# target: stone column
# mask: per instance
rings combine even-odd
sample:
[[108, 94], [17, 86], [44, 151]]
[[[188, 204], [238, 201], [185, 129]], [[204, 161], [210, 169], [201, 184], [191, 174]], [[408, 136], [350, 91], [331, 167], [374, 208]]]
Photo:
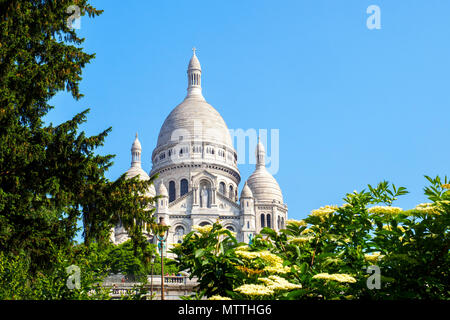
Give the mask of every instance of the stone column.
[[216, 188], [213, 188], [212, 186], [211, 191], [211, 206], [216, 206]]
[[199, 202], [198, 195], [198, 187], [193, 187], [193, 206], [198, 206]]

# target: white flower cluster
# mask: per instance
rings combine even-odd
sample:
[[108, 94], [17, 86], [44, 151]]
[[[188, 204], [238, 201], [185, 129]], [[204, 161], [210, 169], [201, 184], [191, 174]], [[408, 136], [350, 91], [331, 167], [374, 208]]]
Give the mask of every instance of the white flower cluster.
[[304, 226], [308, 225], [307, 224], [304, 220], [297, 220], [289, 219], [291, 220], [287, 220], [286, 223], [289, 224], [296, 226], [298, 228]]
[[335, 212], [338, 208], [338, 206], [334, 205], [327, 205], [318, 209], [312, 210], [310, 215], [313, 216], [319, 217], [322, 221], [323, 220], [330, 215]]
[[416, 210], [423, 212], [427, 214], [440, 214], [440, 213], [437, 207], [432, 203], [421, 203], [416, 206], [415, 209]]
[[390, 215], [394, 215], [399, 213], [403, 211], [403, 209], [398, 207], [386, 206], [373, 206], [375, 207], [368, 208], [368, 212], [373, 214]]
[[227, 297], [223, 297], [219, 295], [216, 295], [209, 297], [208, 300], [232, 300], [231, 298]]
[[364, 259], [369, 262], [374, 263], [378, 261], [378, 260], [383, 258], [385, 256], [383, 255], [382, 255], [378, 252], [377, 252], [370, 254], [366, 254], [364, 255]]
[[356, 281], [356, 279], [350, 275], [346, 274], [335, 274], [321, 273], [313, 276], [313, 279], [320, 279], [337, 281], [343, 283], [355, 283]]
[[302, 288], [302, 284], [295, 284], [291, 283], [285, 279], [275, 275], [272, 275], [267, 278], [260, 278], [257, 280], [264, 282], [264, 283], [268, 288], [273, 290], [276, 291], [289, 290]]
[[260, 296], [273, 295], [275, 291], [269, 288], [264, 285], [249, 284], [245, 284], [233, 290], [239, 292], [240, 292], [246, 295], [253, 296]]
[[297, 245], [300, 245], [306, 243], [315, 238], [314, 236], [310, 235], [304, 235], [297, 237], [293, 237], [288, 239], [289, 243]]
[[286, 273], [290, 271], [290, 268], [286, 266], [283, 266], [283, 259], [280, 257], [266, 250], [262, 251], [253, 251], [255, 252], [247, 251], [248, 247], [244, 246], [240, 246], [235, 251], [236, 255], [237, 255], [250, 261], [255, 260], [253, 259], [259, 258], [263, 260], [264, 262], [268, 264], [263, 270], [272, 273]]
[[193, 229], [201, 233], [201, 234], [205, 234], [211, 232], [211, 231], [213, 227], [212, 225], [208, 225], [204, 226], [193, 226]]

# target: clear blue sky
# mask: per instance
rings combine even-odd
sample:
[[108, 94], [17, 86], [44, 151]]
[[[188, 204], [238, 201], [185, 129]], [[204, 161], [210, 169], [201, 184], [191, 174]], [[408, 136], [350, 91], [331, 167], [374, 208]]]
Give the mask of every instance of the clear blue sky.
[[[341, 204], [345, 194], [385, 179], [408, 188], [410, 192], [395, 204], [408, 209], [425, 200], [422, 190], [426, 182], [422, 175], [449, 174], [450, 158], [450, 91], [449, 87], [450, 63], [450, 1], [425, 0], [405, 1], [356, 0], [324, 1], [140, 1], [96, 0], [91, 3], [106, 12], [96, 19], [82, 18], [80, 34], [87, 39], [84, 45], [87, 52], [96, 52], [96, 59], [85, 68], [80, 89], [86, 96], [76, 103], [68, 94], [60, 94], [51, 101], [56, 107], [46, 119], [57, 125], [90, 106], [91, 111], [82, 129], [93, 136], [111, 125], [113, 129], [99, 153], [116, 155], [113, 166], [106, 176], [113, 180], [130, 167], [130, 147], [137, 130], [143, 147], [143, 166], [148, 172], [151, 168], [151, 154], [164, 119], [186, 94], [186, 68], [194, 45], [202, 66], [203, 95], [218, 110], [230, 128], [280, 129], [280, 170], [275, 176], [282, 189], [285, 201], [289, 207], [289, 218], [303, 219], [311, 210], [327, 204]], [[370, 30], [366, 27], [367, 7], [374, 4], [381, 8], [381, 30]], [[254, 165], [240, 165], [242, 181], [246, 180], [254, 169]]]

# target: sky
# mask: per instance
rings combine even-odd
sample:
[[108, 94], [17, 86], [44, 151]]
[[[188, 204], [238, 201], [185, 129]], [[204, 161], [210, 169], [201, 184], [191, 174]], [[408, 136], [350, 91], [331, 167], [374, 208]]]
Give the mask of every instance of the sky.
[[[92, 136], [111, 126], [112, 130], [103, 147], [97, 151], [101, 154], [115, 154], [114, 164], [107, 173], [108, 179], [115, 180], [131, 166], [130, 148], [137, 131], [142, 145], [142, 166], [148, 173], [151, 169], [151, 157], [162, 124], [172, 109], [184, 99], [187, 85], [186, 70], [194, 45], [202, 67], [203, 96], [221, 115], [230, 129], [279, 130], [279, 170], [274, 176], [281, 187], [290, 219], [303, 219], [314, 209], [329, 204], [341, 205], [346, 194], [386, 180], [409, 190], [409, 194], [400, 198], [394, 205], [407, 209], [427, 200], [423, 193], [426, 182], [424, 176], [448, 175], [450, 162], [450, 93], [448, 77], [450, 73], [450, 1], [426, 0], [367, 1], [363, 0], [257, 1], [144, 1], [92, 0], [91, 4], [105, 13], [93, 19], [82, 17], [79, 34], [87, 39], [83, 45], [86, 52], [96, 53], [96, 58], [85, 68], [80, 88], [85, 97], [76, 102], [68, 93], [60, 93], [49, 102], [56, 107], [46, 116], [46, 121], [55, 125], [67, 120], [87, 108], [91, 108], [87, 121], [80, 129]], [[373, 14], [365, 12], [371, 4], [380, 8], [380, 29], [369, 29], [366, 22]], [[254, 170], [254, 164], [239, 165], [242, 179], [238, 189]], [[271, 139], [266, 149], [269, 156]]]

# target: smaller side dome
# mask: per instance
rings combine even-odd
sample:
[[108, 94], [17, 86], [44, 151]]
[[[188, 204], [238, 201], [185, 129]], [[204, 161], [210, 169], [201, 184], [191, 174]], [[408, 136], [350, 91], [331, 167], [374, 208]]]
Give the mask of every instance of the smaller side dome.
[[158, 190], [158, 195], [166, 197], [168, 197], [168, 193], [167, 189], [164, 184], [163, 181], [164, 180], [161, 180]]
[[126, 172], [126, 179], [130, 179], [138, 175], [140, 180], [144, 180], [145, 181], [150, 179], [149, 175], [140, 167], [130, 167]]
[[246, 181], [245, 184], [242, 190], [241, 194], [241, 198], [253, 198], [253, 194]]
[[272, 203], [275, 202], [282, 204], [283, 202], [283, 198], [281, 190], [276, 180], [267, 170], [265, 166], [265, 148], [258, 137], [258, 142], [256, 150], [256, 159], [257, 161], [255, 170], [252, 174], [247, 180], [249, 188], [250, 188], [255, 199], [260, 202], [268, 202]]

